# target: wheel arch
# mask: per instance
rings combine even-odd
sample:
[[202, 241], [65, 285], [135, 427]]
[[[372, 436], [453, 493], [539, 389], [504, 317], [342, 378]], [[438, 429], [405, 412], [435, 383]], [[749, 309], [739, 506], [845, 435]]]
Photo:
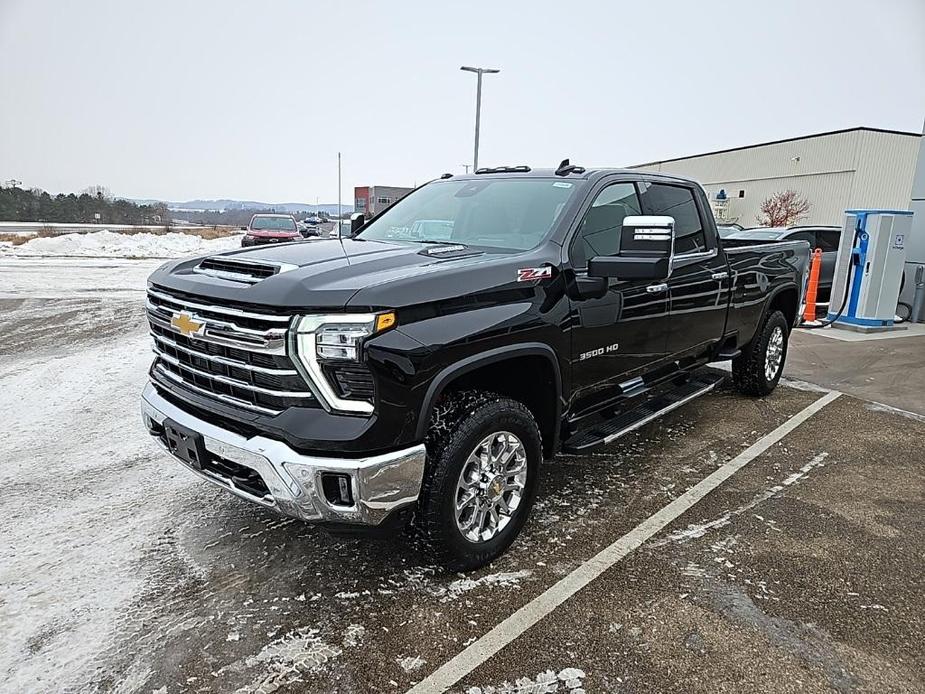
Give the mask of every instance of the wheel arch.
[[795, 284], [787, 284], [778, 288], [770, 294], [767, 300], [765, 311], [761, 319], [763, 321], [765, 318], [776, 310], [780, 310], [784, 315], [787, 322], [791, 329], [796, 326], [800, 315], [800, 292]]
[[[560, 421], [562, 409], [562, 382], [559, 362], [553, 349], [548, 344], [536, 342], [498, 347], [476, 354], [444, 367], [430, 383], [423, 399], [416, 429], [416, 439], [423, 440], [430, 425], [435, 406], [443, 394], [458, 387], [478, 387], [484, 383], [484, 389], [519, 400], [529, 409], [537, 421], [542, 436], [544, 456], [550, 457], [558, 446]], [[531, 373], [531, 379], [519, 382], [518, 376]], [[531, 367], [540, 367], [540, 373], [531, 372]]]

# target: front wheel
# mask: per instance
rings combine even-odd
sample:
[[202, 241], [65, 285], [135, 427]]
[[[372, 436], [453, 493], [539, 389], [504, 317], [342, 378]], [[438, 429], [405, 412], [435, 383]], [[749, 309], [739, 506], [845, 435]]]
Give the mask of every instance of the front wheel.
[[418, 526], [423, 532], [429, 552], [436, 561], [454, 571], [470, 571], [486, 565], [505, 552], [514, 541], [526, 521], [535, 496], [542, 453], [540, 432], [529, 410], [517, 401], [489, 393], [459, 392], [448, 397], [438, 410], [428, 438], [428, 464], [418, 512]]
[[781, 377], [787, 353], [789, 340], [789, 324], [781, 311], [773, 311], [767, 316], [750, 343], [744, 348], [743, 353], [732, 362], [732, 371], [734, 384], [744, 394], [754, 396], [764, 396], [770, 394], [776, 387]]

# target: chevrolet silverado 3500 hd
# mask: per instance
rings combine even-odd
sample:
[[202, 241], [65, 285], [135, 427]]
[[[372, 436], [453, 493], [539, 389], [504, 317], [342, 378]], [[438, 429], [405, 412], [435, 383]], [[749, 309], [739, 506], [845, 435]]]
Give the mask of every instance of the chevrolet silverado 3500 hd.
[[718, 376], [698, 370], [710, 362], [731, 360], [733, 382], [745, 394], [764, 397], [776, 387], [786, 358], [789, 333], [798, 320], [809, 250], [805, 241], [723, 249], [706, 196], [697, 183], [677, 177], [626, 170], [589, 170], [564, 162], [556, 171], [504, 166], [429, 182], [369, 222], [357, 215], [349, 238], [277, 245], [169, 262], [150, 276], [146, 306], [156, 353], [141, 405], [147, 429], [173, 457], [204, 478], [245, 499], [290, 516], [343, 529], [413, 524], [438, 562], [457, 570], [471, 570], [492, 561], [509, 547], [525, 523], [536, 494], [542, 458], [606, 443], [716, 387]]

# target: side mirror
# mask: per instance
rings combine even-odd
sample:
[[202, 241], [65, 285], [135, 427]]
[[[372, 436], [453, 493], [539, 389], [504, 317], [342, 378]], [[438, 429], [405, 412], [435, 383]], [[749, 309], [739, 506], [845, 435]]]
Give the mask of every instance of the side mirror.
[[588, 264], [588, 277], [616, 278], [622, 280], [652, 280], [667, 279], [670, 274], [673, 245], [674, 218], [668, 216], [627, 216], [623, 220], [619, 256], [602, 256], [591, 259]]
[[351, 236], [355, 235], [359, 230], [365, 223], [365, 217], [363, 213], [354, 213], [350, 218], [350, 232]]

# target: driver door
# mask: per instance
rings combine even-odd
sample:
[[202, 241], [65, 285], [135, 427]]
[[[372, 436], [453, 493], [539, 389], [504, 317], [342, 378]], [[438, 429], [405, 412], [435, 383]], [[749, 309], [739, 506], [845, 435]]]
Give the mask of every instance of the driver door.
[[[593, 409], [618, 393], [618, 384], [642, 375], [655, 363], [665, 358], [667, 340], [668, 292], [666, 283], [647, 280], [629, 280], [609, 279], [603, 296], [581, 296], [581, 291], [572, 292], [571, 302], [572, 322], [572, 408], [577, 412]], [[597, 192], [583, 215], [569, 248], [569, 262], [578, 281], [586, 277], [588, 260], [595, 257], [619, 255], [623, 220], [627, 216], [643, 214], [635, 182], [625, 181], [607, 183]]]

